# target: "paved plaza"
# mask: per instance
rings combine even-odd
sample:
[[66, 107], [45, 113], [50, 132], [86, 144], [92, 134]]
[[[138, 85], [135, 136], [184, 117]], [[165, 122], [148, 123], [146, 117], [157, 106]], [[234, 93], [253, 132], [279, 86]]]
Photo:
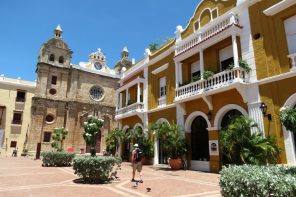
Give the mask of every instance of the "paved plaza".
[[[78, 178], [73, 172], [72, 167], [41, 167], [41, 160], [34, 160], [31, 158], [24, 158], [0, 157], [0, 197], [24, 197], [28, 196], [32, 197], [39, 196], [37, 197], [53, 196], [57, 197], [62, 196], [102, 196], [106, 197], [137, 196], [141, 197], [150, 196], [157, 196], [166, 197], [170, 196], [187, 197], [201, 196], [212, 197], [221, 196], [219, 190], [219, 175], [194, 171], [172, 171], [165, 167], [155, 168], [151, 166], [144, 166], [143, 171], [144, 184], [136, 184], [130, 182], [131, 176], [131, 168], [129, 163], [122, 163], [122, 169], [118, 172], [119, 179], [109, 184], [92, 185], [90, 184], [79, 184], [72, 181]], [[152, 188], [149, 193], [146, 189]]]

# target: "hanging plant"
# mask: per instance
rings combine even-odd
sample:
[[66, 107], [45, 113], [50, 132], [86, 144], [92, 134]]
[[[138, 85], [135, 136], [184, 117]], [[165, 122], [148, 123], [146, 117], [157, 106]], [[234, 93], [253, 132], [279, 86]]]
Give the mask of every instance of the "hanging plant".
[[214, 72], [210, 71], [206, 71], [208, 70], [204, 71], [203, 76], [204, 79], [207, 80], [212, 77], [214, 76]]
[[[245, 71], [247, 72], [245, 73], [250, 73], [251, 69], [252, 70], [249, 65], [245, 60], [240, 59], [239, 62], [239, 67], [243, 69]], [[234, 63], [232, 62], [227, 66], [226, 70], [232, 70], [234, 67]]]
[[284, 125], [286, 129], [294, 133], [296, 133], [296, 109], [291, 108], [287, 107], [283, 108], [280, 112], [280, 119], [283, 125]]
[[239, 62], [239, 66], [247, 72], [245, 73], [250, 73], [251, 69], [252, 70], [249, 65], [245, 60], [240, 59]]

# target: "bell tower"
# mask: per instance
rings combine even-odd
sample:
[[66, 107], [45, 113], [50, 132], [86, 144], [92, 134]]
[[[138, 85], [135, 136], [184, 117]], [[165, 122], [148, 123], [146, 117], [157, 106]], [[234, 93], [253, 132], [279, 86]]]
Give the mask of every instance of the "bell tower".
[[59, 25], [55, 28], [54, 33], [54, 38], [59, 39], [61, 39], [62, 31], [63, 33], [61, 26]]
[[121, 53], [121, 59], [128, 59], [129, 53], [128, 49], [126, 48], [128, 47], [124, 47]]
[[39, 51], [38, 63], [44, 63], [59, 67], [65, 67], [70, 68], [70, 64], [72, 55], [72, 51], [68, 46], [62, 39], [62, 33], [63, 33], [62, 29], [60, 25], [58, 25], [54, 30], [53, 34], [53, 38], [52, 38], [42, 45], [41, 49]]

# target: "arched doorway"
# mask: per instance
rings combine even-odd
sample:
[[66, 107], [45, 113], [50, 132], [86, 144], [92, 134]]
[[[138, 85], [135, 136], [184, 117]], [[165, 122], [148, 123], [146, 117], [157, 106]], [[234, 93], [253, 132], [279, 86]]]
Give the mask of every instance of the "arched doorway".
[[[122, 145], [122, 160], [124, 161], [128, 161], [130, 160], [131, 148], [131, 139], [126, 138], [123, 142]], [[124, 130], [124, 134], [127, 136], [131, 136], [132, 129], [130, 128], [126, 128], [128, 129]]]
[[198, 116], [192, 121], [191, 128], [191, 150], [192, 154], [191, 167], [194, 170], [209, 171], [209, 144], [208, 129], [207, 131], [208, 126], [207, 122], [202, 116]]
[[226, 129], [232, 120], [237, 117], [243, 115], [241, 112], [236, 109], [233, 109], [229, 111], [223, 116], [221, 123], [221, 130], [222, 130]]
[[[236, 109], [233, 109], [226, 112], [221, 121], [221, 125], [220, 129], [221, 128], [220, 132], [223, 132], [224, 129], [226, 129], [233, 119], [234, 119], [239, 116], [243, 115], [240, 111]], [[224, 153], [223, 155], [223, 151], [220, 150], [221, 154], [220, 153], [221, 164], [224, 165], [222, 164], [227, 164], [229, 163], [228, 159]]]
[[[155, 135], [154, 142], [154, 164], [167, 164], [168, 162], [168, 158], [166, 152], [164, 151], [163, 144], [164, 144], [162, 139], [157, 139]], [[165, 118], [161, 118], [156, 121], [156, 124], [161, 124], [165, 125], [170, 126], [170, 123]]]

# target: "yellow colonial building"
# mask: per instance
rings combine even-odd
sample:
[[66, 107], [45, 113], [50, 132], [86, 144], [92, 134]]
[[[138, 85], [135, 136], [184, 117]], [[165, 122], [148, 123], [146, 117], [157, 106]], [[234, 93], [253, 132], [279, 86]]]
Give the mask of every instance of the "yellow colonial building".
[[[277, 143], [283, 150], [279, 159], [279, 163], [296, 163], [294, 135], [283, 128], [279, 119], [280, 108], [287, 106], [294, 107], [296, 103], [296, 0], [203, 0], [198, 4], [194, 13], [186, 27], [177, 26], [174, 39], [155, 51], [145, 50], [144, 58], [122, 73], [119, 87], [116, 92], [117, 96], [116, 118], [124, 131], [130, 128], [141, 127], [146, 133], [150, 123], [161, 122], [176, 123], [184, 128], [186, 139], [190, 147], [187, 158], [189, 167], [194, 170], [217, 172], [222, 164], [222, 155], [219, 151], [219, 134], [229, 123], [232, 118], [237, 115], [243, 115], [248, 116], [257, 122], [264, 136], [276, 136]], [[160, 142], [155, 141], [154, 150], [154, 164], [160, 164], [165, 162], [162, 152]], [[264, 103], [267, 107], [267, 113], [263, 114], [260, 108]], [[121, 155], [131, 148], [127, 146], [121, 148]]]
[[36, 84], [35, 82], [25, 81], [20, 79], [13, 79], [5, 77], [2, 74], [0, 77], [0, 155], [8, 156], [12, 155], [12, 151], [16, 148], [18, 149], [18, 156], [27, 148], [28, 137], [31, 124], [31, 112], [32, 98], [35, 92]]

